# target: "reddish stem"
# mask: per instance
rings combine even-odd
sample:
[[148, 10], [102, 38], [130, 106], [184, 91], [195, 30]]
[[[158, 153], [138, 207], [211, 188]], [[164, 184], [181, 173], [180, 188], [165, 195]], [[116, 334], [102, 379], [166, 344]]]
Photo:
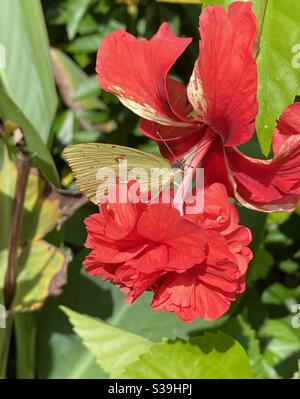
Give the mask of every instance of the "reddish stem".
[[10, 309], [12, 303], [14, 298], [16, 286], [17, 266], [17, 253], [19, 237], [21, 226], [21, 221], [25, 196], [31, 161], [30, 157], [20, 152], [18, 156], [17, 177], [15, 193], [11, 223], [9, 237], [9, 246], [8, 265], [5, 278], [5, 285], [4, 289], [5, 303], [6, 308]]

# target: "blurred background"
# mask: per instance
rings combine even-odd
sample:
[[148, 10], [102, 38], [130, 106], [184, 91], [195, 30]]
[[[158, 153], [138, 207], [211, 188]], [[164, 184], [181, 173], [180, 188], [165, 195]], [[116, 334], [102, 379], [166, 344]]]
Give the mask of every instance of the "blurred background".
[[[7, 175], [15, 176], [17, 153], [14, 142], [23, 143], [16, 138], [17, 124], [25, 131], [26, 146], [37, 155], [31, 164], [41, 169], [44, 177], [31, 177], [32, 194], [27, 194], [26, 204], [34, 212], [22, 218], [27, 230], [21, 243], [24, 249], [31, 240], [42, 240], [60, 251], [62, 266], [55, 271], [61, 280], [53, 291], [53, 274], [46, 279], [49, 265], [41, 266], [39, 270], [20, 277], [20, 269], [42, 262], [45, 253], [42, 247], [34, 253], [30, 249], [18, 259], [18, 298], [12, 306], [14, 321], [8, 337], [8, 330], [0, 329], [0, 336], [7, 353], [7, 367], [2, 373], [14, 378], [105, 378], [106, 374], [100, 369], [93, 356], [85, 347], [59, 306], [64, 305], [78, 312], [103, 319], [114, 325], [158, 342], [162, 337], [190, 337], [206, 329], [221, 329], [237, 339], [245, 348], [251, 361], [256, 378], [292, 378], [297, 369], [300, 352], [300, 324], [297, 329], [292, 323], [294, 305], [300, 302], [300, 208], [292, 215], [281, 213], [268, 216], [238, 207], [242, 223], [251, 228], [255, 236], [252, 245], [255, 255], [247, 276], [247, 290], [232, 307], [229, 313], [215, 322], [196, 321], [185, 325], [172, 314], [156, 313], [149, 306], [151, 296], [145, 295], [131, 306], [123, 304], [123, 294], [110, 284], [89, 276], [83, 271], [82, 262], [87, 252], [83, 247], [86, 236], [83, 219], [97, 210], [93, 204], [78, 201], [80, 197], [72, 197], [71, 212], [63, 217], [65, 224], [59, 223], [52, 199], [60, 202], [59, 193], [51, 194], [45, 188], [49, 183], [42, 183], [45, 176], [53, 183], [71, 193], [77, 190], [71, 172], [62, 155], [65, 145], [87, 142], [105, 142], [136, 147], [149, 152], [158, 152], [156, 144], [140, 134], [137, 117], [120, 103], [116, 97], [101, 90], [95, 76], [96, 52], [106, 33], [122, 28], [136, 36], [151, 38], [163, 21], [168, 21], [176, 35], [194, 37], [193, 42], [171, 71], [172, 76], [187, 82], [198, 54], [198, 20], [202, 5], [161, 3], [143, 0], [43, 0], [39, 8], [39, 1], [28, 1], [32, 6], [23, 8], [18, 1], [0, 0], [0, 43], [14, 51], [7, 51], [7, 67], [0, 75], [0, 114], [5, 145], [1, 144], [1, 166], [0, 191], [9, 197]], [[255, 138], [242, 150], [247, 154], [263, 157]], [[0, 203], [2, 221], [12, 205], [4, 195]], [[37, 300], [32, 288], [41, 280], [42, 287]], [[54, 214], [54, 221], [43, 227], [40, 220]], [[8, 242], [3, 239], [0, 246], [3, 258]], [[5, 268], [0, 256], [1, 277], [4, 282]], [[9, 221], [0, 228], [1, 235], [8, 231]]]

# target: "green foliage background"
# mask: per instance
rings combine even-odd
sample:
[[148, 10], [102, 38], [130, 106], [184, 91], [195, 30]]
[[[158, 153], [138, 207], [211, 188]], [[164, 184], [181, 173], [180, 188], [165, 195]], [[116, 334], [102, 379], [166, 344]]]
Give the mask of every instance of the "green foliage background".
[[[111, 285], [86, 275], [82, 267], [82, 261], [87, 252], [84, 248], [85, 234], [83, 218], [96, 210], [92, 204], [85, 204], [69, 218], [60, 231], [55, 230], [45, 238], [48, 242], [59, 247], [67, 247], [72, 250], [73, 259], [68, 268], [68, 279], [61, 295], [46, 302], [41, 309], [31, 313], [17, 312], [14, 321], [14, 334], [8, 361], [7, 376], [23, 378], [105, 378], [110, 375], [123, 378], [188, 378], [288, 378], [297, 377], [298, 363], [300, 356], [300, 329], [292, 326], [294, 304], [300, 303], [300, 208], [292, 215], [280, 213], [267, 216], [238, 207], [242, 223], [250, 227], [254, 235], [252, 247], [255, 257], [249, 268], [246, 293], [238, 298], [227, 315], [214, 322], [206, 322], [200, 319], [185, 325], [172, 314], [153, 312], [149, 306], [150, 298], [147, 294], [130, 306], [123, 303], [123, 295]], [[176, 35], [193, 36], [194, 41], [172, 70], [173, 75], [188, 82], [198, 51], [198, 19], [202, 5], [161, 3], [153, 1], [73, 0], [44, 0], [40, 9], [37, 0], [13, 0], [2, 0], [3, 8], [0, 18], [0, 42], [15, 50], [7, 68], [10, 73], [0, 72], [0, 114], [2, 121], [14, 121], [24, 130], [28, 150], [36, 154], [34, 162], [53, 183], [60, 183], [64, 189], [76, 190], [71, 173], [62, 155], [63, 147], [73, 143], [96, 141], [132, 146], [151, 152], [158, 152], [156, 144], [142, 136], [139, 130], [137, 117], [123, 106], [115, 97], [99, 88], [95, 76], [96, 52], [101, 41], [107, 33], [122, 27], [135, 35], [149, 38], [155, 33], [161, 22], [168, 21]], [[282, 111], [299, 93], [300, 72], [293, 70], [285, 71], [286, 43], [296, 43], [298, 38], [291, 20], [300, 22], [300, 9], [298, 5], [292, 8], [289, 1], [269, 0], [263, 20], [268, 26], [262, 28], [262, 45], [258, 59], [262, 89], [258, 92], [262, 109], [257, 121], [257, 137], [241, 149], [246, 153], [263, 158], [269, 151], [272, 127]], [[12, 14], [19, 19], [20, 29], [15, 31], [13, 38], [8, 33]], [[276, 41], [277, 17], [281, 14], [280, 26], [287, 36]], [[277, 87], [275, 98], [266, 88], [275, 77]], [[265, 60], [272, 52], [281, 55], [265, 68]], [[164, 371], [167, 358], [174, 359], [167, 376]], [[259, 12], [266, 1], [260, 0], [254, 5]], [[230, 1], [205, 1], [226, 6]], [[31, 22], [23, 23], [31, 9]], [[206, 361], [215, 365], [210, 369], [203, 366]], [[2, 176], [4, 172], [3, 150], [1, 154]], [[0, 277], [4, 273], [0, 255]], [[46, 33], [47, 31], [51, 48], [49, 53]], [[161, 364], [161, 368], [153, 370], [153, 364]], [[107, 339], [112, 336], [116, 337], [113, 343]], [[54, 77], [57, 85], [57, 95], [54, 86]], [[0, 191], [4, 183], [0, 180]]]

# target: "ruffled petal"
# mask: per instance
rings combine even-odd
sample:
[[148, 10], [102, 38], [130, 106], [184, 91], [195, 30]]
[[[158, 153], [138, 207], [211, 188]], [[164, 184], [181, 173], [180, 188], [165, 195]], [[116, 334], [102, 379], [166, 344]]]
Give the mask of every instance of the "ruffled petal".
[[240, 280], [238, 268], [231, 264], [227, 264], [222, 268], [206, 267], [201, 265], [197, 268], [192, 269], [183, 274], [169, 273], [162, 277], [157, 283], [158, 285], [151, 305], [155, 311], [163, 310], [176, 313], [177, 316], [186, 322], [190, 322], [198, 317], [209, 320], [213, 320], [218, 318], [224, 314], [228, 310], [231, 303], [235, 298], [236, 294], [240, 291]]
[[140, 270], [147, 273], [159, 270], [174, 270], [183, 271], [202, 261], [206, 255], [207, 249], [204, 231], [198, 226], [182, 218], [179, 212], [168, 204], [154, 204], [143, 213], [138, 223], [138, 231], [141, 236], [153, 243], [157, 243], [156, 247], [149, 251], [134, 262], [134, 266]]
[[99, 82], [102, 88], [118, 96], [122, 103], [140, 116], [166, 125], [185, 126], [186, 124], [178, 115], [178, 106], [177, 101], [172, 100], [172, 86], [170, 95], [168, 91], [167, 74], [177, 59], [191, 42], [191, 38], [179, 38], [174, 35], [167, 23], [163, 23], [154, 37], [150, 40], [142, 39], [138, 40], [130, 34], [120, 29], [106, 36], [100, 46], [97, 57], [97, 65], [96, 69]]
[[248, 141], [254, 133], [254, 125], [258, 107], [257, 100], [257, 68], [254, 56], [254, 44], [256, 36], [256, 21], [255, 16], [251, 9], [251, 3], [235, 2], [228, 7], [228, 14], [222, 7], [216, 6], [207, 7], [200, 16], [200, 55], [196, 63], [188, 88], [188, 97], [193, 105], [195, 114], [199, 121], [206, 122], [220, 135], [225, 145], [239, 145]]
[[126, 264], [120, 267], [116, 270], [116, 278], [119, 283], [118, 285], [122, 291], [127, 293], [126, 297], [125, 302], [129, 304], [133, 303], [144, 291], [151, 289], [151, 287], [160, 276], [163, 273], [142, 273], [136, 269], [130, 266], [130, 261], [129, 264]]

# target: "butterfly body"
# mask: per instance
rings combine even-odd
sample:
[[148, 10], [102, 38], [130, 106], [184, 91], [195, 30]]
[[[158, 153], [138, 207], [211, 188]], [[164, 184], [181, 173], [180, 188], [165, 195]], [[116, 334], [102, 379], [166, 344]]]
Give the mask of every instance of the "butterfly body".
[[173, 162], [172, 162], [171, 166], [173, 171], [176, 172], [180, 171], [183, 172], [184, 172], [184, 163], [182, 161], [178, 160], [177, 160]]

